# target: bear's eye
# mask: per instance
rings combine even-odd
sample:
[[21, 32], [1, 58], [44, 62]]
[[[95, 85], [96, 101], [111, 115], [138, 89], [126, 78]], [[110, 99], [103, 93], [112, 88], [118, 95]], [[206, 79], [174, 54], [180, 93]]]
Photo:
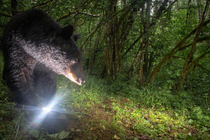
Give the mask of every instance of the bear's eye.
[[79, 59], [78, 58], [74, 60], [75, 62], [76, 63], [77, 63]]
[[78, 62], [79, 61], [78, 57], [77, 59], [73, 59], [72, 62], [73, 64]]

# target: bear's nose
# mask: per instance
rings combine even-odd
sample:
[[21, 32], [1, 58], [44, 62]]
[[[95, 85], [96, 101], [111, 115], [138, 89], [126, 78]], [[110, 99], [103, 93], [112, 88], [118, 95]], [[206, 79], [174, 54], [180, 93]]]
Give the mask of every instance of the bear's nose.
[[79, 78], [79, 83], [82, 84], [85, 82], [85, 78]]

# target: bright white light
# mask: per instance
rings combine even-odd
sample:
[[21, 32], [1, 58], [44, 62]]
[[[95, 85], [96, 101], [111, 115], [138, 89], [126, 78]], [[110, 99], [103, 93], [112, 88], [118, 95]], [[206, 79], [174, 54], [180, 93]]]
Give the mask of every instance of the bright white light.
[[46, 112], [50, 112], [51, 110], [51, 108], [47, 107], [43, 107], [42, 109]]
[[44, 120], [48, 113], [53, 110], [54, 112], [55, 110], [54, 108], [57, 103], [62, 99], [63, 95], [64, 94], [56, 94], [53, 98], [49, 103], [47, 107], [42, 107], [42, 110], [31, 123], [31, 127], [34, 128], [38, 128]]

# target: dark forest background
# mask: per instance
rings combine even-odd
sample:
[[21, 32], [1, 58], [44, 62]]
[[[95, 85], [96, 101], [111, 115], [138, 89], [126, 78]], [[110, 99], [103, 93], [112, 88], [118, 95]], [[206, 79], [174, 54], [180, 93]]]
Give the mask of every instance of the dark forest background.
[[[208, 139], [210, 135], [210, 13], [208, 0], [95, 0], [68, 0], [64, 1], [60, 0], [4, 0], [0, 2], [0, 39], [8, 21], [16, 14], [22, 11], [32, 8], [42, 9], [60, 24], [64, 26], [71, 24], [75, 27], [75, 33], [81, 33], [80, 39], [77, 42], [78, 46], [82, 52], [83, 65], [86, 75], [86, 83], [81, 87], [70, 82], [62, 76], [58, 76], [58, 91], [67, 92], [68, 97], [61, 103], [61, 106], [67, 106], [73, 110], [74, 118], [70, 117], [74, 124], [67, 129], [64, 138], [79, 139], [145, 139], [158, 138], [165, 139]], [[1, 89], [0, 104], [1, 109], [0, 114], [0, 133], [2, 138], [9, 139], [16, 139], [29, 134], [21, 133], [24, 128], [25, 124], [20, 121], [14, 122], [15, 118], [11, 116], [7, 119], [11, 111], [18, 112], [15, 108], [9, 109], [7, 105], [13, 106], [9, 101], [8, 90], [1, 77], [0, 91]], [[38, 130], [39, 136], [34, 136], [34, 131], [30, 135], [38, 139], [47, 138], [54, 139], [54, 137], [43, 135]], [[0, 51], [0, 76], [2, 76], [3, 64], [3, 55]], [[55, 137], [60, 139], [60, 134]]]

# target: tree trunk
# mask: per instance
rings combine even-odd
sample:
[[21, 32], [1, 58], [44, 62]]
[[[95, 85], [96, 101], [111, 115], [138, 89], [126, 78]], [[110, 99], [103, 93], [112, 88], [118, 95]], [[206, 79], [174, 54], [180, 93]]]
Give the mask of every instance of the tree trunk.
[[119, 50], [118, 46], [119, 48], [118, 43], [118, 31], [117, 22], [116, 7], [116, 2], [118, 1], [116, 1], [113, 6], [114, 8], [113, 7], [114, 12], [112, 13], [116, 16], [114, 16], [114, 21], [113, 19], [114, 23], [114, 30], [113, 28], [114, 33], [114, 37], [113, 50], [113, 80], [117, 79], [116, 78], [116, 73], [119, 73], [119, 62], [120, 64], [119, 59]]
[[152, 65], [154, 58], [153, 54], [154, 56], [154, 52], [151, 52], [149, 56], [149, 60], [148, 69], [147, 74], [148, 72], [148, 76], [147, 77], [146, 75], [147, 79], [151, 71]]
[[198, 13], [199, 21], [200, 23], [202, 19], [202, 16], [201, 9], [202, 11], [201, 6], [201, 0], [196, 0]]
[[149, 39], [145, 39], [144, 41], [143, 39], [141, 46], [140, 46], [137, 54], [135, 59], [131, 65], [128, 72], [129, 76], [132, 76], [132, 73], [135, 66], [136, 68], [136, 65], [141, 55], [143, 50], [145, 49], [146, 43], [148, 40]]
[[[177, 52], [179, 51], [177, 50], [180, 50], [187, 39], [191, 37], [196, 31], [199, 26], [197, 27], [193, 30], [180, 41], [179, 41], [175, 47], [163, 58], [153, 70], [150, 74], [147, 80], [144, 84], [144, 86], [148, 84], [156, 75], [160, 69], [163, 65], [164, 64]], [[203, 26], [205, 26], [210, 23], [210, 20], [208, 20], [204, 22]]]
[[90, 61], [89, 59], [90, 63], [90, 74], [92, 74], [93, 70], [96, 57], [96, 53], [97, 53], [99, 49], [98, 48], [99, 43], [101, 40], [101, 30], [100, 28], [96, 38], [95, 43], [92, 50], [90, 56], [89, 54]]
[[189, 0], [188, 3], [188, 7], [186, 17], [186, 26], [188, 24], [189, 16], [189, 14], [191, 6], [190, 7], [191, 0]]
[[15, 0], [11, 0], [11, 8], [12, 14], [14, 17], [17, 13], [17, 1]]
[[144, 53], [142, 53], [140, 63], [139, 76], [139, 86], [142, 87], [143, 83], [143, 67], [144, 57]]
[[148, 63], [149, 65], [148, 52], [146, 48], [144, 55], [144, 59], [143, 68], [143, 72], [146, 78], [148, 75]]
[[[110, 29], [111, 25], [111, 23], [109, 20], [107, 24], [106, 34], [107, 38], [106, 36], [106, 61], [107, 75], [107, 79], [108, 85], [111, 81], [111, 67], [110, 63], [111, 59], [110, 50], [110, 43], [111, 45], [110, 38], [110, 31], [111, 27]], [[110, 11], [108, 11], [108, 17], [110, 15]]]
[[177, 92], [180, 92], [182, 89], [185, 78], [185, 76], [187, 72], [187, 67], [189, 63], [189, 60], [192, 59], [193, 55], [195, 51], [195, 48], [197, 41], [201, 28], [202, 28], [205, 17], [203, 16], [205, 15], [208, 4], [208, 0], [206, 3], [206, 4], [203, 14], [201, 22], [198, 27], [196, 31], [196, 32], [192, 45], [191, 49], [187, 57], [182, 70], [180, 76], [180, 80], [177, 90]]
[[[116, 52], [115, 51], [115, 47], [113, 41], [115, 41], [115, 37], [113, 40], [112, 38], [114, 37], [113, 33], [114, 29], [113, 31], [113, 25], [111, 21], [113, 19], [108, 19], [106, 33], [107, 36], [106, 41], [106, 52], [107, 74], [107, 78], [109, 85], [111, 82], [111, 76], [113, 80], [114, 78], [115, 80], [115, 64], [113, 63], [115, 60], [115, 56]], [[113, 16], [114, 7], [116, 4], [117, 0], [112, 0], [114, 1], [110, 1], [109, 9], [108, 9], [107, 13], [107, 17], [109, 18]]]

